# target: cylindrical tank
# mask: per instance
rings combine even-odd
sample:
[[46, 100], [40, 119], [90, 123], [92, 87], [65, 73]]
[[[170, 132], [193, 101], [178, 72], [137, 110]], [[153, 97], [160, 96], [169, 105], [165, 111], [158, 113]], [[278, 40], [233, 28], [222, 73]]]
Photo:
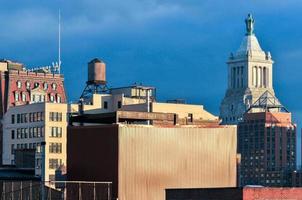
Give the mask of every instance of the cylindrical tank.
[[89, 83], [106, 84], [106, 64], [102, 61], [96, 58], [92, 60], [88, 63], [88, 81]]

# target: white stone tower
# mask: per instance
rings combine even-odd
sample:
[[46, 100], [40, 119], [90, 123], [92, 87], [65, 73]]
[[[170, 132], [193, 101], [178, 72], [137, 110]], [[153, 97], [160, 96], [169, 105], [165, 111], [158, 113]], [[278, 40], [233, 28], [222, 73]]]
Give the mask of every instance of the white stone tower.
[[231, 54], [227, 62], [228, 66], [228, 87], [224, 98], [220, 107], [220, 116], [223, 124], [237, 124], [241, 120], [244, 113], [263, 93], [267, 91], [274, 96], [272, 71], [273, 69], [273, 61], [269, 52], [265, 52], [262, 50], [254, 33], [254, 20], [251, 14], [249, 14], [245, 21], [246, 25], [246, 33], [239, 48], [236, 52]]

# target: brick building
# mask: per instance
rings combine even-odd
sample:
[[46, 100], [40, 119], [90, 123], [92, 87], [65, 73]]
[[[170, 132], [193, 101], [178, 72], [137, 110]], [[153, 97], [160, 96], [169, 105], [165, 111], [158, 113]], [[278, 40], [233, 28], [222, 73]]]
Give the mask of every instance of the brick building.
[[266, 92], [253, 104], [248, 112], [243, 116], [243, 121], [238, 124], [238, 150], [241, 155], [239, 186], [250, 185], [279, 186], [292, 186], [292, 172], [296, 170], [296, 125], [291, 122], [291, 115], [270, 92]]
[[[14, 62], [7, 60], [0, 60], [0, 119], [2, 119], [4, 115], [10, 107], [29, 104], [39, 102], [66, 103], [66, 95], [64, 85], [64, 80], [63, 75], [57, 73], [50, 67], [46, 67], [30, 69], [27, 69], [23, 64]], [[3, 136], [2, 125], [1, 123], [0, 142], [0, 159], [2, 162], [2, 140]]]

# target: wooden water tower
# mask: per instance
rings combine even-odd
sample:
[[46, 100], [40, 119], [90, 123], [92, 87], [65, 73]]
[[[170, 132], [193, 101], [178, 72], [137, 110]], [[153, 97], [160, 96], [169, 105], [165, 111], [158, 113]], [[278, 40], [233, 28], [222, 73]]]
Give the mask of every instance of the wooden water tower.
[[86, 100], [86, 99], [90, 99], [93, 94], [107, 93], [108, 92], [108, 88], [106, 84], [107, 83], [106, 78], [106, 64], [101, 60], [97, 58], [95, 58], [88, 63], [88, 79], [86, 83], [86, 86], [80, 98]]

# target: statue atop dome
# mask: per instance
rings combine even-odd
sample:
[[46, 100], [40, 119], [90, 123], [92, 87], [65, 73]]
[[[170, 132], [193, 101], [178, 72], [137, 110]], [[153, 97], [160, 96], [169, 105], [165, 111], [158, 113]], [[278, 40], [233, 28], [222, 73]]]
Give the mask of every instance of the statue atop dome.
[[254, 33], [254, 25], [255, 21], [250, 13], [249, 15], [248, 13], [248, 17], [245, 19], [246, 27], [246, 31], [247, 31], [246, 35], [253, 35]]

